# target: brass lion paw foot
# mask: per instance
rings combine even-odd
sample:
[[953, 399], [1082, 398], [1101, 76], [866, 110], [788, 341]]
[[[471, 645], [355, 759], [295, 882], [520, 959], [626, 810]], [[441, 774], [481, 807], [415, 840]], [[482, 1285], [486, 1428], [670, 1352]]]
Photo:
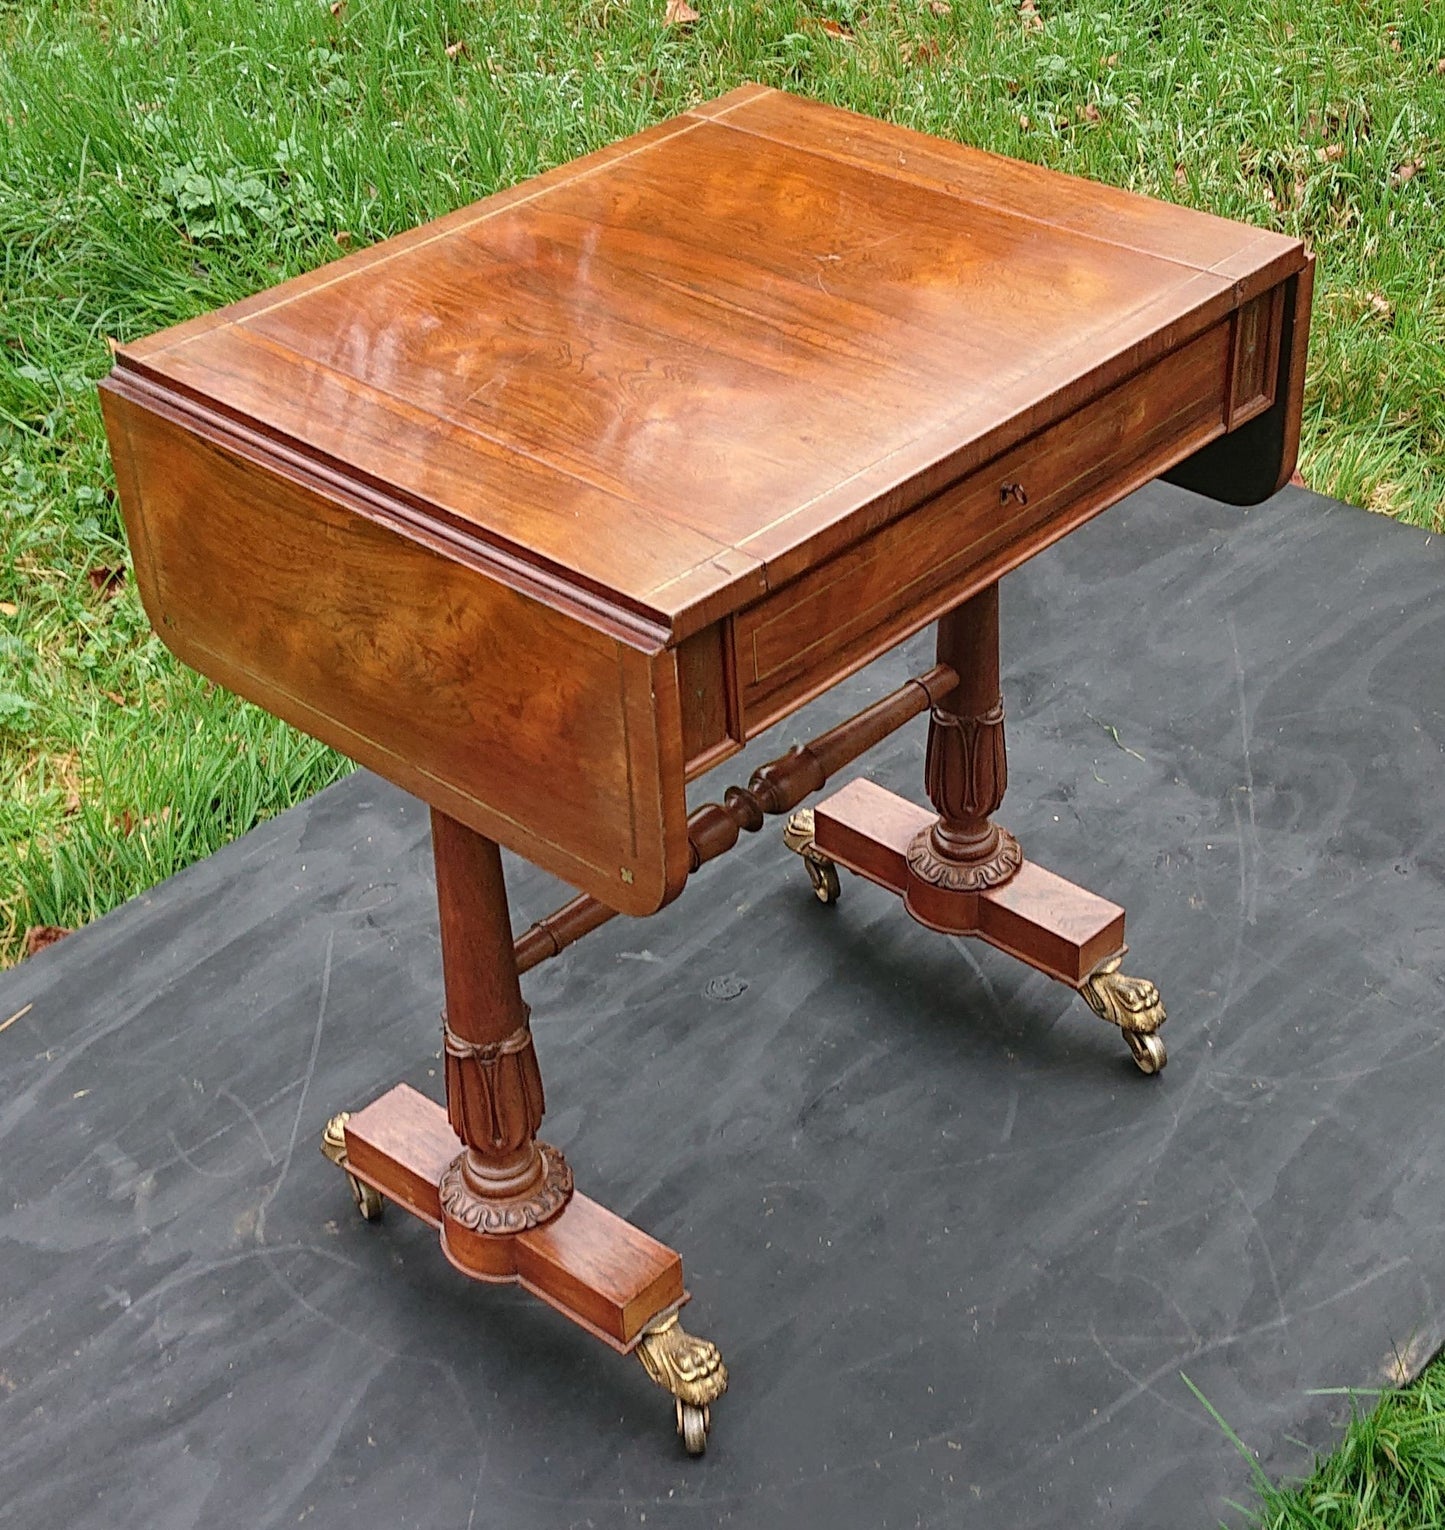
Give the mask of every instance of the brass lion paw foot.
[[840, 881], [835, 863], [818, 853], [814, 843], [815, 828], [814, 813], [811, 808], [801, 808], [790, 814], [783, 831], [783, 840], [786, 847], [801, 857], [810, 879], [816, 897], [825, 905], [837, 903], [841, 893]]
[[681, 1326], [675, 1310], [646, 1329], [635, 1353], [650, 1379], [674, 1397], [678, 1432], [689, 1455], [704, 1454], [711, 1425], [710, 1406], [727, 1388], [728, 1374], [717, 1347], [709, 1341], [689, 1335]]
[[1157, 987], [1148, 980], [1129, 976], [1119, 971], [1123, 953], [1104, 964], [1084, 982], [1080, 989], [1083, 998], [1100, 1018], [1120, 1028], [1137, 1066], [1146, 1074], [1158, 1074], [1167, 1063], [1167, 1051], [1158, 1031], [1167, 1018]]
[[333, 1116], [327, 1123], [322, 1135], [321, 1150], [330, 1161], [345, 1171], [358, 1211], [364, 1220], [375, 1221], [381, 1217], [385, 1201], [379, 1192], [350, 1173], [347, 1159], [344, 1130], [351, 1113], [343, 1111]]

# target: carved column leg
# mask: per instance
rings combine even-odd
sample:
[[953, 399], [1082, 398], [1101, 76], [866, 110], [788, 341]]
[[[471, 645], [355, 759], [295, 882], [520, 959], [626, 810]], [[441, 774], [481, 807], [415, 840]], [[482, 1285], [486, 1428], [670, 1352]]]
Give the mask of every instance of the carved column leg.
[[949, 666], [959, 677], [956, 688], [931, 709], [924, 784], [940, 818], [910, 845], [907, 864], [921, 881], [952, 891], [976, 892], [1008, 882], [1024, 859], [1017, 839], [990, 819], [1002, 802], [1007, 782], [1004, 712], [999, 676], [998, 585], [994, 583], [939, 620], [937, 640], [938, 664]]
[[928, 927], [951, 935], [978, 936], [1075, 989], [1100, 1017], [1119, 1027], [1137, 1065], [1144, 1073], [1158, 1073], [1168, 1058], [1158, 1031], [1166, 1015], [1155, 984], [1119, 971], [1124, 951], [1124, 910], [1025, 860], [1016, 838], [992, 820], [1006, 793], [1007, 765], [999, 664], [998, 585], [983, 590], [938, 621], [936, 671], [956, 676], [956, 683], [932, 699], [925, 768], [925, 787], [937, 816], [864, 780], [853, 781], [817, 806], [798, 850], [853, 871], [900, 895], [909, 914]]
[[443, 1252], [459, 1270], [482, 1281], [519, 1283], [614, 1349], [637, 1355], [649, 1377], [673, 1397], [678, 1431], [691, 1454], [704, 1450], [711, 1421], [710, 1406], [726, 1390], [728, 1377], [716, 1346], [684, 1332], [677, 1311], [689, 1299], [678, 1254], [574, 1189], [571, 1170], [560, 1151], [536, 1139], [544, 1111], [543, 1088], [520, 984], [498, 845], [434, 809], [432, 820], [446, 1004], [443, 1018], [446, 1108], [399, 1084], [355, 1114], [341, 1113], [327, 1126], [322, 1150], [348, 1173], [363, 1216], [377, 1214], [383, 1195], [440, 1231]]
[[433, 808], [432, 829], [440, 918], [446, 1008], [443, 1014], [447, 1119], [465, 1147], [443, 1175], [439, 1188], [443, 1220], [443, 1244], [449, 1256], [470, 1274], [511, 1278], [515, 1268], [507, 1237], [543, 1224], [562, 1210], [573, 1192], [572, 1174], [560, 1151], [536, 1140], [544, 1110], [543, 1087], [518, 977], [499, 848], [494, 843]]

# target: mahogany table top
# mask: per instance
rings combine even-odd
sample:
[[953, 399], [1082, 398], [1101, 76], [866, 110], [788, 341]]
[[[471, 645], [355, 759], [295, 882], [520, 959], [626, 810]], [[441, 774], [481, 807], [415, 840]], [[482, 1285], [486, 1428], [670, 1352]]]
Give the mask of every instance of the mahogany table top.
[[766, 728], [1160, 473], [1242, 503], [1265, 497], [1290, 471], [1297, 442], [1312, 264], [1300, 242], [915, 134], [753, 85], [565, 167], [231, 307], [121, 348], [101, 393], [138, 584], [156, 630], [181, 659], [620, 911], [644, 914], [677, 895], [692, 864], [684, 786]]
[[673, 642], [787, 582], [1078, 407], [1306, 266], [1298, 241], [913, 133], [759, 86], [747, 86], [618, 144], [236, 305], [120, 349], [115, 376], [189, 398], [385, 499], [398, 517], [434, 526], [575, 599], [635, 615]]

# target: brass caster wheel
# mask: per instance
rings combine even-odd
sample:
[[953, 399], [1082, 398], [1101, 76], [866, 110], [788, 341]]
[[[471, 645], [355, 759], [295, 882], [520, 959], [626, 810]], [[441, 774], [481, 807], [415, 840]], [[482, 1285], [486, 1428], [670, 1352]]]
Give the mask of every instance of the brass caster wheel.
[[815, 826], [814, 814], [812, 808], [801, 808], [790, 815], [783, 830], [784, 845], [802, 858], [816, 898], [825, 905], [832, 905], [840, 899], [841, 885], [835, 863], [816, 851], [814, 842]]
[[379, 1220], [384, 1209], [384, 1199], [378, 1191], [349, 1172], [344, 1133], [350, 1112], [340, 1112], [329, 1120], [322, 1134], [321, 1151], [330, 1161], [345, 1171], [355, 1204], [361, 1217], [368, 1222]]
[[348, 1172], [347, 1177], [357, 1209], [361, 1217], [368, 1222], [380, 1220], [384, 1207], [384, 1197], [375, 1189]]
[[674, 1397], [677, 1430], [689, 1455], [698, 1456], [704, 1453], [711, 1425], [710, 1406], [727, 1388], [728, 1373], [715, 1344], [688, 1334], [680, 1326], [676, 1309], [648, 1325], [635, 1352], [649, 1378]]
[[706, 1405], [701, 1407], [686, 1403], [678, 1399], [676, 1405], [677, 1432], [681, 1437], [688, 1455], [696, 1457], [705, 1454], [711, 1426], [710, 1410]]
[[1158, 1074], [1167, 1064], [1167, 1050], [1163, 1039], [1155, 1033], [1145, 1034], [1125, 1032], [1125, 1037], [1136, 1065], [1146, 1075]]
[[1123, 952], [1106, 962], [1086, 979], [1078, 991], [1100, 1018], [1120, 1028], [1137, 1066], [1146, 1076], [1161, 1072], [1167, 1061], [1166, 1045], [1157, 1033], [1167, 1017], [1158, 989], [1152, 981], [1126, 975], [1119, 970], [1123, 957]]
[[805, 856], [804, 861], [816, 898], [824, 905], [832, 905], [839, 900], [841, 893], [841, 884], [835, 864], [821, 857]]

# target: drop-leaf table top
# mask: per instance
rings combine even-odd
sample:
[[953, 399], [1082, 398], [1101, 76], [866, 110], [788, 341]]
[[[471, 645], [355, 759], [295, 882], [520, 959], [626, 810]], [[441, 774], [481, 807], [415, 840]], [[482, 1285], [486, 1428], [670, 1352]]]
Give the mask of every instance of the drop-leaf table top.
[[631, 138], [232, 306], [120, 348], [103, 396], [140, 587], [159, 632], [184, 659], [615, 907], [643, 914], [674, 896], [687, 876], [684, 783], [747, 739], [1146, 480], [1166, 471], [1225, 498], [1261, 498], [1290, 473], [1296, 446], [1312, 261], [1299, 241], [901, 129], [760, 86], [746, 86]]

